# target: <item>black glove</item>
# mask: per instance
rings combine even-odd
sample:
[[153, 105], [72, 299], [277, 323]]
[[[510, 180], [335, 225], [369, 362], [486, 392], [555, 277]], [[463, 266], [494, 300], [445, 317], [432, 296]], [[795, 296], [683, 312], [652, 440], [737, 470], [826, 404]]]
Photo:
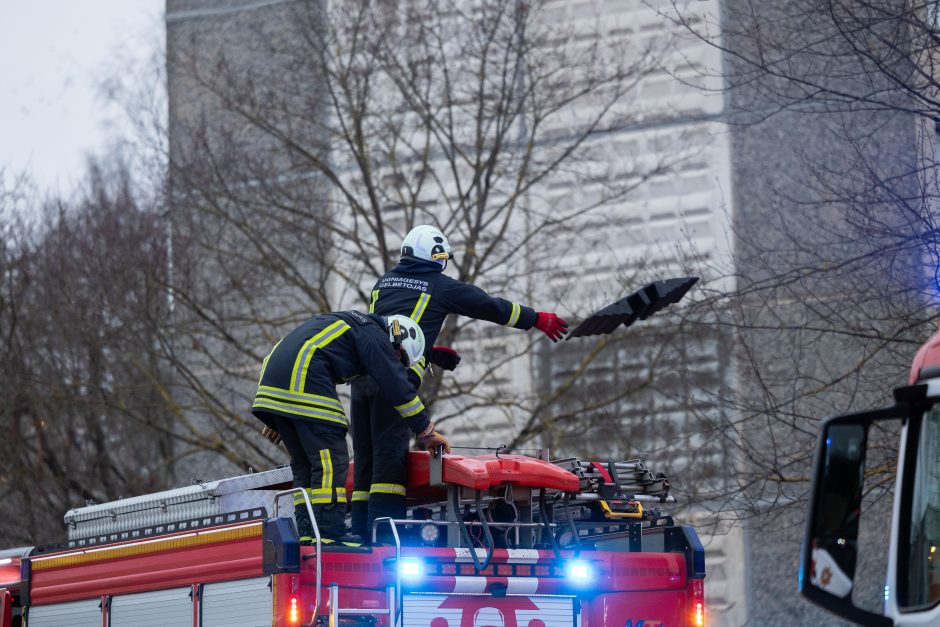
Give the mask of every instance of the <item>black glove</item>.
[[445, 370], [453, 371], [457, 366], [461, 359], [459, 354], [452, 348], [444, 346], [433, 346], [430, 353], [429, 360], [431, 364], [438, 366]]

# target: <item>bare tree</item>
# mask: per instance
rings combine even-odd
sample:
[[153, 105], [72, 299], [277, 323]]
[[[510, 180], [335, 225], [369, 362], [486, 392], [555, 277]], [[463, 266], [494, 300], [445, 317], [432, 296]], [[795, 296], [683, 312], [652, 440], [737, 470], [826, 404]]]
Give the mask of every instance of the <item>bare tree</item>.
[[[711, 493], [711, 505], [725, 517], [745, 521], [755, 532], [751, 550], [757, 559], [795, 564], [819, 423], [824, 417], [891, 403], [891, 389], [905, 383], [912, 356], [936, 319], [937, 207], [937, 167], [935, 152], [937, 30], [933, 4], [872, 0], [791, 0], [775, 3], [735, 0], [721, 4], [721, 14], [704, 19], [674, 4], [667, 14], [690, 34], [720, 50], [723, 64], [709, 69], [721, 86], [733, 149], [734, 196], [730, 199], [733, 290], [709, 293], [694, 314], [707, 313], [733, 337], [734, 389], [719, 399], [723, 422], [703, 413], [698, 418], [728, 444], [728, 483]], [[757, 598], [753, 620], [762, 624], [803, 605], [781, 593], [780, 585], [758, 567], [751, 575]], [[890, 475], [883, 475], [897, 446], [896, 434], [886, 434], [873, 445], [872, 455], [886, 462], [871, 466], [873, 495], [889, 496]]]
[[[173, 358], [186, 384], [185, 411], [201, 417], [186, 426], [187, 437], [197, 440], [209, 429], [213, 451], [266, 464], [278, 458], [254, 443], [254, 422], [247, 411], [262, 353], [295, 322], [319, 311], [367, 307], [373, 281], [398, 259], [398, 241], [412, 225], [428, 222], [440, 225], [459, 249], [453, 275], [495, 293], [546, 308], [559, 307], [582, 281], [579, 268], [558, 266], [567, 251], [592, 247], [578, 231], [585, 220], [603, 221], [609, 208], [689, 156], [677, 141], [649, 159], [604, 151], [606, 136], [661, 114], [635, 102], [636, 89], [660, 64], [670, 37], [635, 39], [605, 35], [598, 20], [585, 31], [558, 18], [550, 2], [344, 3], [326, 8], [320, 3], [288, 3], [268, 10], [264, 19], [170, 23], [169, 48], [171, 192], [176, 236], [197, 260], [192, 275], [173, 279], [179, 348]], [[537, 337], [501, 333], [465, 320], [449, 320], [440, 338], [463, 349], [466, 358], [456, 378], [432, 377], [421, 390], [446, 428], [473, 433], [467, 418], [480, 416], [485, 426], [509, 424], [505, 437], [523, 445], [555, 428], [560, 434], [573, 426], [578, 409], [563, 399], [609, 341], [570, 357], [582, 364], [559, 376], [559, 387], [519, 384], [547, 358]], [[599, 299], [578, 301], [579, 314], [636, 286], [641, 274], [612, 254], [608, 269], [621, 275]], [[635, 387], [606, 386], [604, 393], [581, 398], [580, 410], [601, 415], [635, 391]], [[551, 196], [551, 183], [576, 181], [589, 172], [606, 183], [601, 194]]]
[[68, 509], [89, 500], [108, 500], [166, 487], [174, 467], [171, 422], [164, 400], [167, 386], [155, 351], [166, 311], [164, 238], [158, 215], [137, 196], [122, 166], [92, 165], [86, 187], [75, 201], [51, 200], [42, 207], [29, 206], [28, 186], [3, 193], [0, 208], [3, 227], [0, 256], [4, 288], [0, 303], [4, 345], [0, 368], [4, 381], [2, 400], [3, 423], [9, 432], [2, 445], [4, 522], [0, 532], [7, 543], [60, 540], [61, 515]]

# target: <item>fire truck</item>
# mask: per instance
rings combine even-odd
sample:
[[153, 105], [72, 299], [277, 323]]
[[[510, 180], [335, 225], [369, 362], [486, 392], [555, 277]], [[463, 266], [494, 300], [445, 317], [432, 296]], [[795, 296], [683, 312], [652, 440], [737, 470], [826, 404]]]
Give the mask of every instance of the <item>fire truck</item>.
[[[280, 505], [307, 491], [291, 489], [291, 473], [287, 467], [210, 482], [195, 481], [183, 488], [74, 509], [66, 513], [67, 541], [59, 546], [27, 547], [0, 552], [0, 627], [248, 626], [519, 627], [702, 627], [705, 623], [704, 550], [693, 528], [678, 524], [660, 508], [675, 501], [666, 476], [652, 473], [642, 460], [595, 462], [574, 458], [549, 460], [546, 451], [530, 457], [500, 450], [480, 456], [410, 452], [406, 519], [377, 519], [368, 548], [323, 544], [310, 502], [305, 502], [317, 541], [301, 545], [293, 518], [281, 512]], [[587, 317], [566, 339], [610, 333], [651, 316], [680, 300], [699, 279], [684, 277], [653, 282]], [[346, 494], [353, 493], [351, 468]]]
[[[940, 330], [916, 353], [906, 386], [895, 389], [893, 406], [831, 418], [821, 425], [801, 559], [800, 590], [807, 599], [849, 620], [865, 625], [940, 626], [940, 411]], [[871, 534], [863, 537], [860, 532], [874, 528], [883, 530], [875, 540], [888, 547], [887, 566], [880, 610], [865, 603], [865, 595], [858, 592], [868, 574], [860, 565], [860, 538], [863, 547], [872, 541]], [[867, 500], [889, 479], [894, 472], [890, 525], [880, 525], [884, 518]]]
[[0, 554], [0, 627], [172, 625], [478, 627], [625, 627], [704, 626], [704, 550], [693, 529], [677, 523], [660, 509], [675, 501], [667, 477], [651, 472], [642, 460], [595, 462], [573, 458], [553, 460], [497, 450], [481, 456], [409, 454], [408, 517], [376, 520], [372, 537], [390, 539], [367, 547], [328, 546], [319, 540], [301, 546], [293, 519], [280, 503], [291, 504], [290, 469], [285, 467], [136, 497], [69, 510], [66, 515], [67, 541], [57, 546], [14, 549]]

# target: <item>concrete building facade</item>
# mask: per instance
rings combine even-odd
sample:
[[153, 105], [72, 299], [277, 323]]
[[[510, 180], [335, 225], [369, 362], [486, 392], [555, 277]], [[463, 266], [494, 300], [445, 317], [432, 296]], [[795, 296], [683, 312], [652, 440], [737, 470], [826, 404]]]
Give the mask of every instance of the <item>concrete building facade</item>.
[[[790, 343], [772, 330], [812, 319], [800, 299], [741, 300], [726, 306], [721, 297], [766, 279], [769, 265], [756, 241], [800, 239], [805, 231], [782, 234], [771, 229], [814, 179], [806, 156], [818, 162], [836, 158], [845, 147], [831, 143], [830, 119], [789, 112], [769, 114], [778, 103], [760, 100], [761, 93], [732, 89], [727, 78], [748, 73], [721, 45], [748, 45], [719, 29], [741, 9], [736, 1], [700, 0], [678, 6], [687, 23], [676, 25], [671, 2], [560, 0], [540, 5], [539, 20], [566, 25], [581, 47], [656, 51], [656, 61], [639, 72], [628, 97], [618, 101], [630, 123], [590, 132], [567, 167], [526, 189], [520, 212], [506, 223], [521, 236], [505, 245], [519, 249], [518, 260], [483, 276], [478, 285], [494, 293], [578, 320], [650, 280], [693, 273], [701, 276], [701, 288], [689, 298], [701, 306], [639, 325], [607, 345], [572, 341], [551, 347], [537, 336], [477, 323], [462, 325], [455, 346], [465, 359], [454, 375], [457, 385], [434, 406], [457, 445], [492, 447], [512, 441], [542, 411], [559, 421], [525, 443], [571, 454], [643, 458], [672, 478], [707, 546], [709, 625], [839, 624], [802, 601], [796, 593], [800, 509], [775, 515], [779, 501], [748, 486], [740, 490], [750, 505], [766, 499], [766, 511], [742, 515], [737, 493], [741, 477], [754, 473], [740, 453], [738, 432], [753, 450], [772, 449], [774, 429], [763, 429], [754, 408], [791, 380], [756, 381], [765, 364], [827, 370], [831, 364], [796, 359], [807, 345]], [[305, 146], [321, 146], [348, 190], [363, 184], [351, 155], [317, 132], [336, 121], [315, 77], [305, 84], [290, 52], [293, 39], [311, 38], [290, 15], [299, 2], [288, 0], [167, 0], [171, 154], [193, 150], [195, 122], [205, 116], [230, 116], [232, 102], [222, 106], [188, 75], [175, 50], [198, 50], [204, 61], [224, 52], [241, 64], [261, 68], [255, 76], [296, 86], [284, 98], [304, 100], [303, 111], [323, 119], [306, 127], [284, 113], [283, 126], [307, 134]], [[251, 171], [229, 164], [248, 192], [228, 192], [227, 202], [243, 205], [248, 221], [264, 229], [266, 213], [250, 209], [280, 198], [286, 207], [338, 203], [335, 191], [285, 147], [284, 137], [264, 133], [232, 115], [233, 134], [207, 138], [235, 161], [266, 153], [271, 157]], [[262, 332], [252, 337], [254, 320], [244, 320], [246, 337], [265, 344], [289, 321], [328, 302], [334, 308], [361, 307], [374, 279], [365, 265], [334, 260], [329, 243], [318, 255], [309, 255], [296, 267], [323, 287], [322, 300], [287, 280], [252, 285], [253, 303], [269, 298], [278, 303]], [[433, 219], [462, 231], [440, 211], [461, 191], [442, 183], [417, 213], [385, 202], [390, 242], [410, 223]], [[360, 218], [327, 208], [284, 223], [278, 246], [304, 248], [314, 219], [333, 221], [345, 232], [356, 232]], [[916, 145], [914, 123], [900, 115], [880, 135], [895, 149]], [[565, 138], [591, 119], [590, 104], [555, 119], [547, 137]], [[539, 233], [528, 220], [560, 213], [574, 201], [586, 209], [577, 219]], [[245, 402], [253, 391], [252, 374], [231, 380], [231, 403]], [[225, 352], [232, 370], [251, 374], [255, 366], [248, 352]], [[572, 401], [558, 400], [546, 409], [541, 400], [583, 370], [570, 390]], [[849, 361], [855, 348], [823, 343], [815, 350]], [[422, 161], [423, 167], [446, 172], [449, 161], [443, 156]], [[506, 396], [509, 391], [519, 402], [487, 406], [486, 399]], [[380, 179], [394, 186], [398, 172], [390, 164]], [[744, 323], [731, 311], [743, 303], [752, 307]], [[318, 272], [340, 265], [347, 280]], [[329, 14], [327, 4], [310, 2], [305, 10]], [[210, 75], [220, 76], [226, 67], [206, 65]], [[754, 368], [754, 346], [767, 348]], [[274, 179], [276, 190], [251, 195]], [[549, 38], [536, 53], [552, 55]], [[392, 5], [378, 2], [376, 10], [396, 11]], [[604, 396], [607, 400], [597, 408], [587, 401]], [[266, 88], [256, 81], [244, 95]], [[235, 248], [253, 239], [233, 239]]]

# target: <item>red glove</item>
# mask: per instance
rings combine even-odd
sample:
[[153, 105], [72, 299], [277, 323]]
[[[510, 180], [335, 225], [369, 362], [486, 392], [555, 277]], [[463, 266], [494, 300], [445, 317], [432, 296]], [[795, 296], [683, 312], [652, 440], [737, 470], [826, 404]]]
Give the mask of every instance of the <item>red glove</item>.
[[568, 327], [567, 322], [555, 314], [547, 312], [538, 312], [535, 327], [544, 333], [554, 342], [556, 342], [563, 337]]
[[438, 366], [445, 370], [453, 371], [457, 366], [461, 359], [460, 355], [452, 348], [444, 346], [433, 346], [430, 352], [429, 361], [433, 364]]

